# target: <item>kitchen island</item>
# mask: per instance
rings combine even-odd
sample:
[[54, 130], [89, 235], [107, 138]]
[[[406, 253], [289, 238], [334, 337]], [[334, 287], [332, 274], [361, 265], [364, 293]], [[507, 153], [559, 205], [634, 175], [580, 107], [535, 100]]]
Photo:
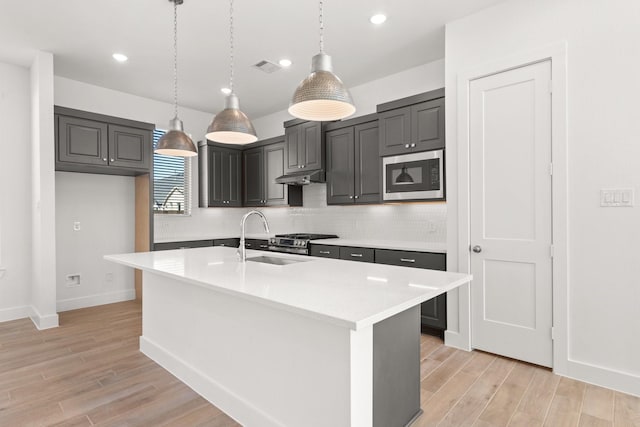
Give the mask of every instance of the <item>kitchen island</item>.
[[247, 262], [239, 262], [235, 249], [223, 247], [203, 248], [105, 256], [107, 260], [143, 270], [143, 327], [140, 350], [244, 426], [309, 426], [398, 427], [410, 424], [420, 413], [420, 342], [419, 305], [424, 301], [470, 282], [470, 275], [411, 268], [254, 251], [247, 251]]

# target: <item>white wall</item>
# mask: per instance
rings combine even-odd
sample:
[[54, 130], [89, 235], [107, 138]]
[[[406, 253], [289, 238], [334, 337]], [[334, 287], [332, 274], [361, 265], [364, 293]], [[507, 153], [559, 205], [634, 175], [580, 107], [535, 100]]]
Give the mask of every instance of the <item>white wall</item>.
[[[569, 290], [568, 319], [569, 347], [567, 369], [562, 374], [640, 395], [640, 318], [637, 313], [640, 302], [640, 268], [639, 257], [640, 225], [638, 208], [600, 208], [599, 189], [611, 187], [631, 187], [640, 192], [638, 100], [640, 96], [640, 28], [636, 19], [640, 14], [640, 3], [633, 0], [604, 1], [600, 0], [512, 0], [446, 25], [447, 140], [450, 165], [455, 166], [458, 109], [466, 107], [456, 105], [457, 76], [472, 67], [503, 59], [518, 52], [534, 50], [561, 41], [567, 41], [569, 196]], [[455, 170], [449, 168], [448, 195], [448, 253], [455, 269], [458, 235]]]
[[[133, 274], [130, 270], [103, 261], [102, 256], [106, 254], [134, 252], [134, 216], [135, 210], [134, 179], [129, 177], [57, 172], [55, 194], [56, 198], [57, 264], [57, 307], [61, 311], [134, 298]], [[158, 128], [166, 128], [173, 115], [173, 105], [56, 76], [54, 80], [55, 88], [55, 105], [156, 124]], [[179, 108], [179, 117], [184, 121], [185, 131], [193, 135], [194, 140], [202, 139], [211, 117], [208, 113]], [[81, 273], [81, 285], [77, 287], [67, 287], [66, 275]], [[73, 224], [76, 220], [81, 222], [81, 232], [73, 231]], [[113, 275], [112, 282], [106, 279], [108, 273]]]
[[[263, 209], [269, 221], [272, 233], [299, 232], [311, 232], [334, 233], [344, 238], [363, 239], [386, 239], [415, 241], [444, 242], [446, 233], [446, 204], [381, 205], [373, 206], [326, 206], [326, 184], [315, 184], [304, 187], [304, 208], [269, 208]], [[375, 112], [377, 104], [444, 87], [444, 60], [439, 60], [355, 87], [350, 89], [357, 109], [355, 117]], [[193, 162], [193, 206], [191, 218], [171, 215], [155, 216], [155, 240], [187, 240], [228, 233], [237, 234], [241, 216], [249, 210], [242, 208], [197, 208], [197, 162]], [[285, 110], [252, 121], [261, 140], [267, 138], [284, 134], [283, 122], [292, 118]], [[249, 232], [262, 233], [259, 222], [249, 222]]]
[[[135, 298], [134, 275], [131, 269], [108, 262], [103, 259], [104, 254], [129, 253], [134, 251], [135, 217], [134, 205], [135, 195], [134, 177], [62, 172], [56, 172], [55, 181], [56, 211], [56, 248], [58, 256], [56, 280], [57, 284], [57, 303], [58, 311], [63, 311]], [[67, 287], [67, 275], [80, 274], [80, 286]], [[80, 230], [73, 230], [76, 222], [80, 222]]]
[[0, 321], [26, 317], [30, 314], [31, 296], [31, 198], [30, 89], [30, 74], [28, 69], [0, 62], [0, 133], [2, 137], [0, 141], [0, 269], [6, 269], [3, 274], [0, 270]]

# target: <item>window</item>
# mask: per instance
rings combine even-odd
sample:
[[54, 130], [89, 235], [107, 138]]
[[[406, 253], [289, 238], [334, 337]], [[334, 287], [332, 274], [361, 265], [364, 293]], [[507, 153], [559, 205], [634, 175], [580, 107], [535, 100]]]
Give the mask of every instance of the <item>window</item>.
[[[190, 215], [190, 196], [191, 168], [190, 161], [182, 157], [169, 156], [154, 154], [154, 173], [153, 177], [154, 185], [154, 192], [153, 211], [157, 214], [175, 214]], [[167, 132], [157, 129], [153, 131], [153, 150], [157, 147], [158, 140]]]

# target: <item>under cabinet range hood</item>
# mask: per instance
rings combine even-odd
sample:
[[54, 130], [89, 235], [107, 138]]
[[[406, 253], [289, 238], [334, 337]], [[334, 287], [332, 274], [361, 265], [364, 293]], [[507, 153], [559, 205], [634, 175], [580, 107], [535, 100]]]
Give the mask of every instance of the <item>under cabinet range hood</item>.
[[313, 183], [323, 183], [326, 181], [325, 174], [324, 170], [314, 170], [310, 171], [305, 171], [295, 172], [283, 175], [276, 178], [275, 182], [279, 184], [296, 185], [307, 185]]

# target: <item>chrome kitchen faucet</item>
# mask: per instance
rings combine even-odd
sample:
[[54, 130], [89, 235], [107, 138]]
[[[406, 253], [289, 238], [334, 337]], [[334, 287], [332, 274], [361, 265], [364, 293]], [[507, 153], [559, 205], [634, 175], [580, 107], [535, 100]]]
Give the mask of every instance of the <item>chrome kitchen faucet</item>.
[[245, 225], [247, 218], [253, 214], [258, 215], [262, 220], [266, 234], [270, 232], [267, 220], [264, 214], [257, 210], [251, 210], [242, 217], [240, 227], [241, 225], [241, 230], [239, 247], [237, 252], [241, 263], [246, 261], [245, 235]]

